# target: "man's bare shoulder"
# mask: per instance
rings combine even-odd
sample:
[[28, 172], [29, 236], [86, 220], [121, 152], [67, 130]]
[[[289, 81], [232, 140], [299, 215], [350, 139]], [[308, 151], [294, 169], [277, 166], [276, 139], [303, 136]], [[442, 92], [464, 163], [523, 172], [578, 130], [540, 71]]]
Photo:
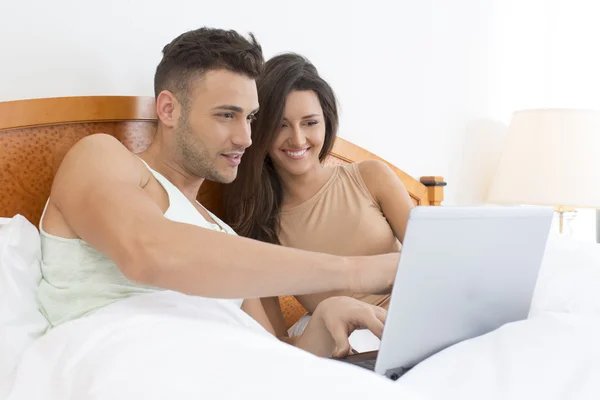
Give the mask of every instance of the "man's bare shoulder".
[[79, 208], [86, 209], [90, 206], [89, 199], [108, 195], [112, 192], [121, 190], [127, 187], [133, 188], [141, 186], [143, 181], [149, 179], [150, 172], [143, 166], [142, 162], [117, 139], [111, 135], [103, 134], [93, 134], [78, 141], [65, 155], [58, 169], [53, 181], [49, 201], [43, 221], [43, 229], [58, 236], [67, 237], [78, 237], [78, 235], [65, 219], [66, 213], [77, 213]]
[[120, 164], [123, 163], [127, 166], [135, 159], [135, 155], [124, 146], [118, 139], [111, 135], [100, 133], [90, 135], [81, 139], [68, 151], [63, 160], [61, 167], [64, 165], [70, 166], [69, 164], [76, 160], [80, 163], [83, 163], [78, 166], [92, 166], [98, 163], [111, 165], [116, 162]]
[[71, 185], [73, 180], [87, 183], [106, 179], [118, 181], [140, 182], [144, 171], [141, 161], [116, 138], [107, 134], [94, 134], [86, 137], [77, 142], [66, 154], [56, 174], [55, 183], [59, 184], [66, 179]]
[[81, 139], [71, 148], [70, 152], [74, 152], [81, 151], [91, 146], [96, 146], [100, 148], [112, 147], [113, 148], [122, 148], [126, 150], [126, 147], [115, 137], [109, 134], [103, 133], [98, 133], [89, 135]]
[[81, 198], [92, 193], [101, 194], [116, 190], [120, 187], [141, 187], [148, 181], [150, 173], [139, 158], [122, 144], [119, 140], [108, 134], [93, 134], [78, 141], [67, 153], [58, 169], [53, 182], [50, 195], [51, 203], [61, 209], [60, 204], [64, 202], [66, 197], [70, 199], [76, 197]]

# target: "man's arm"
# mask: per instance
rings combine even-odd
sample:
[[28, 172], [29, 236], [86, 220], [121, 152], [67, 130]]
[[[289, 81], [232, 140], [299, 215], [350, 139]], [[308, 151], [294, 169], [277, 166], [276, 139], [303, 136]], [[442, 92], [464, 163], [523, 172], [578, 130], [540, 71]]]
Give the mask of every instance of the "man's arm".
[[72, 230], [81, 238], [113, 260], [127, 278], [149, 285], [207, 297], [232, 298], [254, 298], [293, 294], [305, 294], [336, 290], [348, 290], [370, 293], [390, 291], [393, 282], [399, 254], [350, 258], [286, 248], [168, 220], [155, 202], [142, 187], [143, 166], [139, 160], [114, 138], [107, 135], [93, 135], [78, 142], [66, 155], [56, 175], [51, 192], [51, 200]]

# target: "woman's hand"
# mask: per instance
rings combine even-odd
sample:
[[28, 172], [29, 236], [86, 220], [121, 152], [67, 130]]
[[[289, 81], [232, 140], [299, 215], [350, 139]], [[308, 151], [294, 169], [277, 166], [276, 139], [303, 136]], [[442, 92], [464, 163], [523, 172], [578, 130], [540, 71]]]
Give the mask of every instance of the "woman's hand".
[[328, 357], [342, 358], [348, 355], [351, 349], [348, 338], [353, 331], [361, 329], [368, 329], [380, 339], [387, 314], [386, 309], [368, 304], [350, 297], [332, 297], [323, 301], [318, 305], [302, 335], [295, 340], [295, 345], [319, 356]]

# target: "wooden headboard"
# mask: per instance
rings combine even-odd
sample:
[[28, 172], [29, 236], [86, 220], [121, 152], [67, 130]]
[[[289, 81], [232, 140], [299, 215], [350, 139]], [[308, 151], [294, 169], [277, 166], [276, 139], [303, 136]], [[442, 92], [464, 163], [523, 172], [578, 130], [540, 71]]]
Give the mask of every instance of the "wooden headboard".
[[[0, 102], [0, 217], [12, 217], [20, 213], [37, 227], [50, 191], [53, 178], [66, 152], [79, 140], [88, 135], [101, 132], [113, 135], [135, 154], [145, 150], [152, 140], [156, 126], [156, 119], [154, 97], [93, 96], [37, 99], [6, 102]], [[391, 164], [387, 163], [401, 179], [416, 205], [440, 205], [443, 199], [443, 188], [445, 184], [441, 177], [423, 177], [418, 181]], [[338, 138], [325, 164], [338, 164], [373, 159], [385, 160], [343, 139]], [[221, 185], [211, 182], [204, 182], [198, 195], [198, 200], [218, 216], [222, 217]], [[279, 298], [289, 328], [304, 312], [302, 306], [291, 296]]]
[[[142, 151], [149, 145], [155, 132], [156, 122], [154, 97], [104, 96], [50, 98], [0, 102], [0, 217], [12, 217], [19, 213], [37, 226], [51, 187], [54, 175], [65, 153], [79, 140], [88, 135], [101, 132], [113, 135], [134, 153]], [[394, 166], [388, 163], [402, 180], [416, 205], [439, 205], [443, 199], [443, 181], [441, 177], [424, 177], [419, 180], [413, 178]], [[326, 164], [335, 164], [381, 158], [339, 137]], [[216, 214], [221, 217], [220, 185], [207, 181], [202, 187], [198, 197], [199, 201]]]

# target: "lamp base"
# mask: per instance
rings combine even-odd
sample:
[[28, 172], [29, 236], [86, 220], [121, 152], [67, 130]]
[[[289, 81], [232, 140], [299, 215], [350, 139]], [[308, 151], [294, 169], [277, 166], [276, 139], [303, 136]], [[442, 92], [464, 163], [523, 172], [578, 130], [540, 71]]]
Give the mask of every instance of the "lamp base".
[[596, 242], [599, 243], [600, 243], [600, 209], [597, 209], [596, 212]]
[[573, 228], [572, 230], [571, 222], [576, 216], [577, 211], [573, 208], [569, 207], [560, 206], [555, 208], [555, 212], [557, 213], [558, 217], [558, 231], [560, 235], [567, 237], [571, 237], [573, 233]]

